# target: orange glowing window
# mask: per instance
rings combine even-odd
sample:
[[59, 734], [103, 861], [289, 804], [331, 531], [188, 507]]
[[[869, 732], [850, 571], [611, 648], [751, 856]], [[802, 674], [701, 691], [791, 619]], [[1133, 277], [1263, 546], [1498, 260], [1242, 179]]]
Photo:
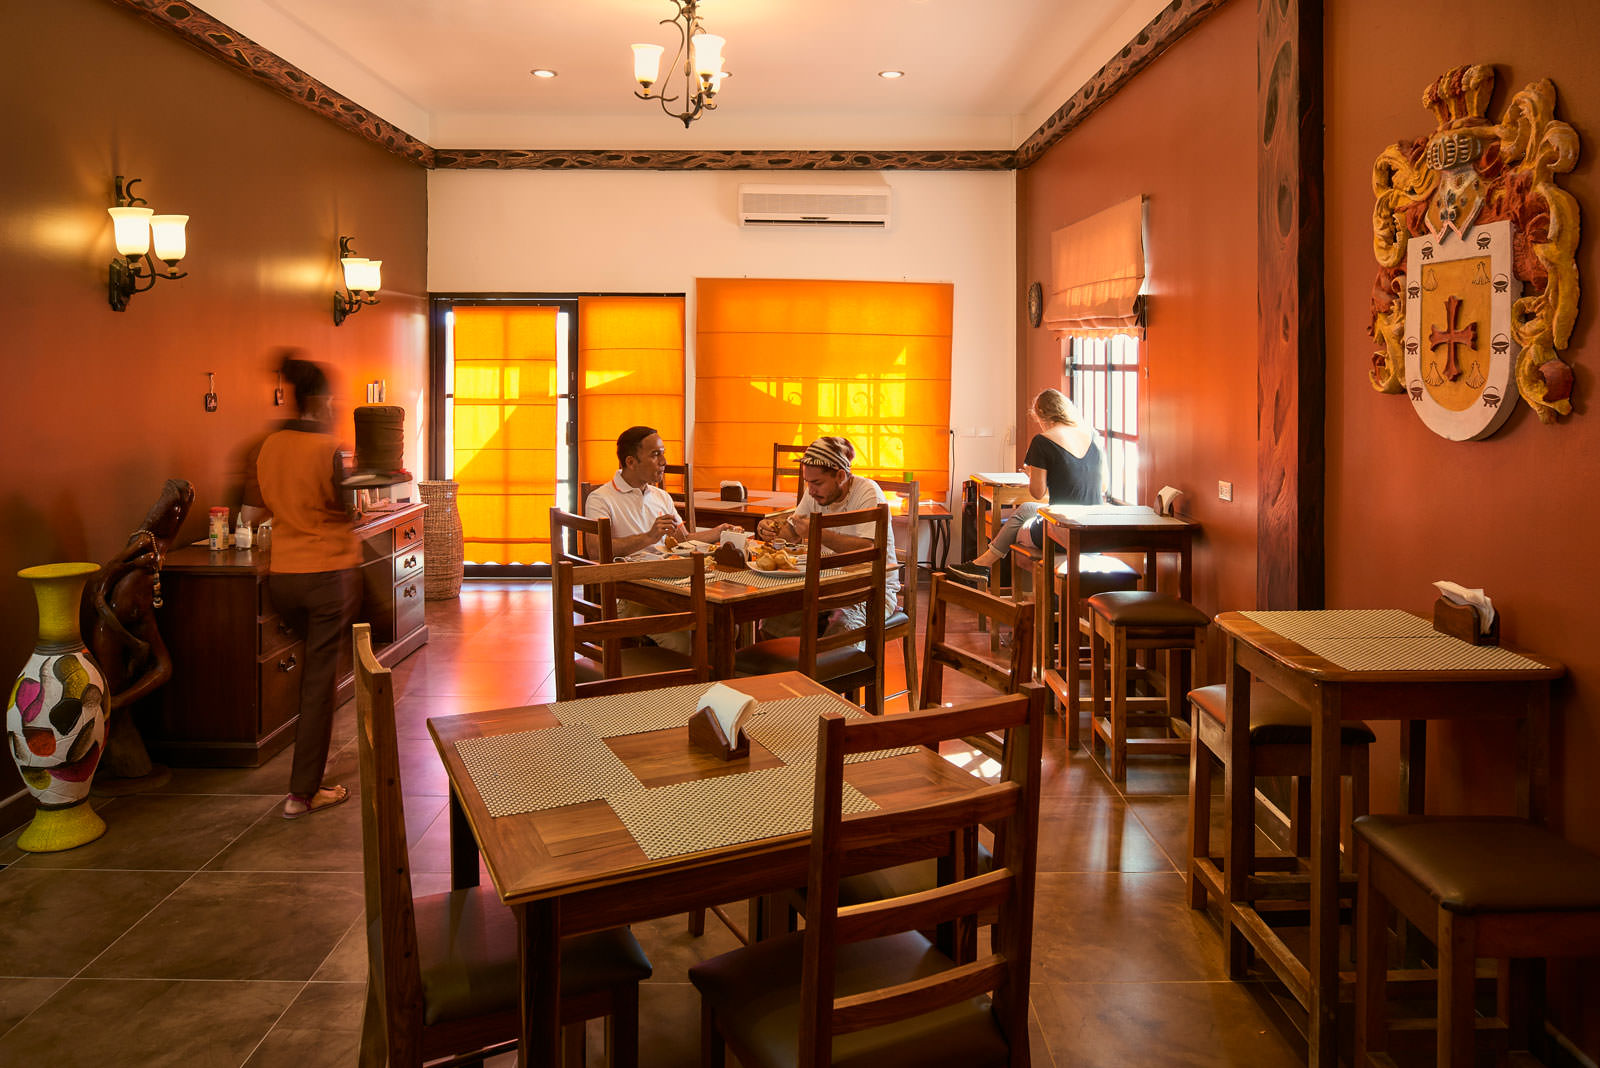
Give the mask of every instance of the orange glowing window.
[[683, 297], [583, 297], [579, 299], [577, 412], [579, 481], [597, 484], [611, 478], [617, 467], [615, 445], [618, 435], [630, 426], [647, 425], [658, 430], [666, 446], [668, 463], [685, 463], [684, 360], [685, 318]]

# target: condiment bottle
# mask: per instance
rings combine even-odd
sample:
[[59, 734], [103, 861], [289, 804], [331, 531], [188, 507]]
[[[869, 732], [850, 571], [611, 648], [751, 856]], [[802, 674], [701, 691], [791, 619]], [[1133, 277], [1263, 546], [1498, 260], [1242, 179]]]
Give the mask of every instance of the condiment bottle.
[[234, 536], [234, 544], [236, 548], [243, 550], [251, 549], [253, 543], [253, 539], [251, 526], [244, 518], [243, 509], [241, 511]]
[[218, 551], [227, 547], [228, 541], [228, 528], [229, 508], [218, 506], [209, 509], [209, 547], [211, 551]]

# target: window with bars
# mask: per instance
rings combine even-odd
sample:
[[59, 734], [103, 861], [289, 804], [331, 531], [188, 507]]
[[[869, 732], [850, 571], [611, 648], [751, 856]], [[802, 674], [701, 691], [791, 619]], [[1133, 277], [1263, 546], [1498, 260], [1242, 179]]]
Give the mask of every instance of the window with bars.
[[1127, 333], [1101, 337], [1068, 337], [1064, 339], [1065, 375], [1071, 398], [1084, 416], [1092, 421], [1105, 451], [1108, 496], [1116, 502], [1131, 504], [1139, 503], [1140, 446], [1138, 429], [1140, 341]]

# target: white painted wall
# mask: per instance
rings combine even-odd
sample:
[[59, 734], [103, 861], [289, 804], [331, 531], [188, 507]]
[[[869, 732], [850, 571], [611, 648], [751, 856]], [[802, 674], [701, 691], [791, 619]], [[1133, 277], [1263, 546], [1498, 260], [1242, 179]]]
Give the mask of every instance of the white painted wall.
[[[429, 172], [429, 291], [436, 293], [685, 293], [690, 370], [694, 367], [695, 278], [744, 277], [951, 282], [954, 286], [951, 423], [958, 431], [953, 483], [975, 470], [1010, 470], [1014, 452], [1009, 440], [1015, 408], [1015, 331], [1021, 303], [1016, 277], [1015, 181], [1011, 172], [918, 172], [844, 173], [472, 171], [440, 170]], [[887, 231], [867, 232], [853, 229], [741, 228], [736, 221], [736, 188], [742, 183], [888, 185], [893, 191], [893, 221]]]

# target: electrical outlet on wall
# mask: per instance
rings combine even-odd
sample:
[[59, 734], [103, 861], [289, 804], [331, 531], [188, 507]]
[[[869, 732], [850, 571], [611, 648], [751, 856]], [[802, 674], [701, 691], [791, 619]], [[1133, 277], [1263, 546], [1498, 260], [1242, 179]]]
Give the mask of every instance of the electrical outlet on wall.
[[1218, 496], [1221, 501], [1233, 501], [1233, 483], [1230, 481], [1218, 481]]

